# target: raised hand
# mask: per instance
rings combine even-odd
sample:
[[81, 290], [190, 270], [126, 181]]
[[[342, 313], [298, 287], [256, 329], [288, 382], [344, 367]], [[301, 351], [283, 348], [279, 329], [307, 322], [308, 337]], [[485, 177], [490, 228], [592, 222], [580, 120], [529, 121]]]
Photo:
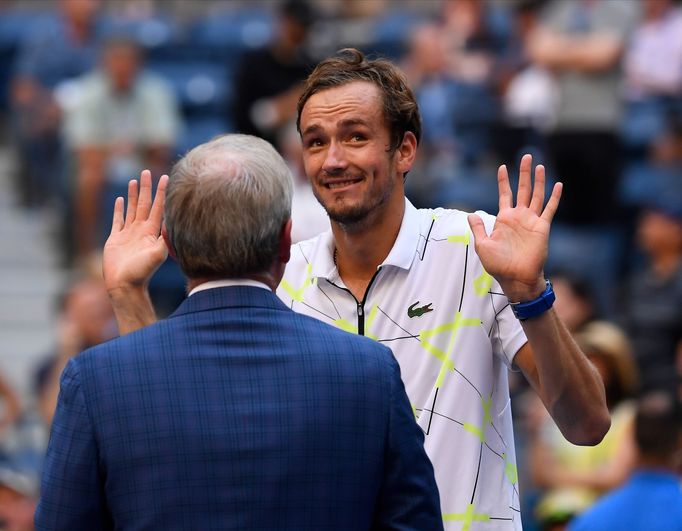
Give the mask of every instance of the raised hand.
[[492, 232], [488, 237], [483, 222], [478, 215], [470, 214], [468, 220], [475, 239], [475, 248], [484, 268], [499, 282], [506, 296], [513, 302], [532, 300], [541, 294], [545, 288], [543, 269], [547, 256], [550, 225], [558, 206], [562, 190], [562, 183], [556, 183], [547, 204], [544, 204], [545, 192], [545, 168], [539, 164], [535, 169], [534, 183], [531, 183], [532, 157], [527, 154], [521, 159], [518, 190], [515, 206], [506, 166], [501, 166], [498, 170], [499, 212]]
[[163, 175], [159, 181], [155, 198], [152, 203], [152, 182], [150, 170], [143, 170], [140, 176], [139, 189], [137, 180], [130, 180], [128, 187], [128, 206], [124, 217], [124, 200], [120, 197], [116, 199], [113, 216], [111, 232], [105, 244], [103, 254], [103, 271], [105, 284], [110, 295], [119, 289], [145, 288], [154, 273], [167, 257], [167, 248], [161, 236], [161, 228], [166, 188], [169, 176]]

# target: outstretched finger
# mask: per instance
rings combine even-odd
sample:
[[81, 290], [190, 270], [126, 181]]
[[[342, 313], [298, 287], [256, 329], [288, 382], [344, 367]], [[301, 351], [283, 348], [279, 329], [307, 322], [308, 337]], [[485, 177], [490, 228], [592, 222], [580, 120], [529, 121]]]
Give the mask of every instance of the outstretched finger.
[[519, 179], [516, 203], [517, 206], [529, 206], [531, 195], [531, 182], [532, 160], [532, 156], [529, 154], [525, 154], [521, 160], [519, 171]]
[[562, 182], [557, 182], [553, 188], [552, 193], [542, 214], [541, 217], [547, 221], [551, 223], [552, 220], [558, 208], [562, 192], [563, 186]]
[[488, 236], [483, 222], [479, 215], [475, 214], [469, 214], [467, 218], [469, 225], [474, 236], [475, 242], [476, 244], [480, 244], [483, 241], [488, 238]]
[[166, 175], [162, 175], [158, 184], [156, 193], [151, 210], [150, 219], [155, 226], [160, 226], [162, 221], [165, 201], [165, 194], [169, 177]]
[[136, 219], [144, 221], [148, 218], [152, 203], [152, 185], [151, 172], [148, 170], [143, 170], [140, 175], [140, 189], [136, 215]]
[[117, 197], [115, 201], [113, 212], [112, 225], [110, 234], [114, 234], [121, 231], [124, 226], [124, 219], [123, 215], [124, 205], [124, 201], [123, 197]]
[[498, 169], [498, 175], [497, 173], [498, 183], [499, 207], [500, 211], [504, 209], [513, 207], [513, 198], [506, 165], [501, 165]]
[[545, 191], [545, 169], [543, 165], [538, 165], [535, 170], [535, 174], [532, 197], [530, 205], [530, 209], [538, 215], [542, 213], [544, 203]]
[[125, 226], [129, 226], [135, 221], [137, 208], [139, 191], [138, 188], [138, 182], [134, 179], [129, 181], [128, 186], [128, 201], [125, 219]]

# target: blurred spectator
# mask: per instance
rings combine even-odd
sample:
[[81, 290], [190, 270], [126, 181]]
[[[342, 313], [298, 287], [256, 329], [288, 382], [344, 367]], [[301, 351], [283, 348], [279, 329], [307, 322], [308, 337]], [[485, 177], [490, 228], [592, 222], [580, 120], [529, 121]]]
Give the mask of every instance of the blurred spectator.
[[100, 4], [99, 0], [58, 0], [59, 14], [38, 23], [32, 32], [28, 34], [19, 52], [11, 89], [11, 103], [13, 114], [14, 135], [17, 143], [21, 169], [18, 175], [18, 187], [22, 203], [27, 206], [37, 206], [59, 191], [61, 167], [59, 133], [61, 113], [54, 91], [63, 82], [81, 75], [94, 66], [99, 46], [99, 28], [97, 16]]
[[452, 71], [459, 80], [476, 84], [485, 84], [492, 78], [495, 57], [501, 50], [504, 44], [503, 39], [488, 25], [487, 12], [487, 3], [479, 0], [445, 0], [442, 11]]
[[128, 181], [138, 175], [142, 169], [150, 169], [156, 178], [167, 171], [170, 165], [174, 143], [180, 127], [179, 109], [174, 94], [165, 81], [143, 70], [141, 51], [134, 41], [121, 37], [114, 37], [107, 41], [102, 55], [101, 68], [79, 80], [75, 102], [66, 110], [64, 131], [68, 147], [73, 151], [75, 166], [75, 192], [74, 196], [75, 226], [77, 256], [82, 258], [99, 246], [108, 226], [98, 235], [98, 225], [109, 219], [116, 195], [125, 195]]
[[453, 116], [457, 141], [457, 155], [461, 165], [470, 167], [478, 165], [484, 161], [492, 146], [494, 123], [498, 120], [499, 108], [494, 92], [494, 79], [493, 72], [496, 65], [496, 59], [506, 43], [505, 36], [491, 23], [492, 9], [490, 3], [477, 0], [446, 0], [443, 4], [442, 13], [447, 54], [450, 73], [457, 82], [457, 90], [452, 102], [454, 112]]
[[562, 529], [566, 522], [592, 504], [598, 495], [619, 485], [626, 479], [634, 463], [634, 450], [632, 442], [633, 403], [628, 400], [636, 391], [637, 375], [629, 343], [623, 332], [612, 324], [602, 321], [596, 321], [587, 325], [574, 337], [590, 360], [598, 369], [605, 385], [607, 402], [612, 418], [611, 428], [601, 443], [594, 447], [575, 446], [565, 440], [556, 426], [541, 407], [543, 419], [535, 433], [530, 447], [532, 472], [535, 485], [545, 491], [536, 509], [538, 518], [548, 530]]
[[653, 96], [672, 96], [679, 97], [682, 93], [682, 10], [674, 4], [674, 0], [641, 0], [642, 10], [642, 18], [633, 35], [624, 58], [625, 84], [626, 98], [633, 100], [641, 99]]
[[589, 510], [570, 524], [570, 531], [618, 531], [622, 530], [653, 531], [682, 531], [682, 491], [680, 487], [680, 472], [682, 445], [682, 423], [679, 403], [669, 395], [659, 393], [643, 397], [637, 408], [634, 433], [638, 452], [637, 469], [626, 484], [602, 498]]
[[39, 368], [36, 375], [36, 383], [40, 412], [47, 425], [51, 424], [59, 391], [59, 381], [62, 370], [70, 358], [90, 347], [112, 338], [116, 335], [116, 325], [111, 305], [103, 281], [99, 278], [87, 278], [77, 282], [69, 288], [63, 297], [58, 319], [58, 342], [53, 353]]
[[313, 62], [308, 55], [305, 47], [310, 28], [316, 18], [312, 7], [306, 0], [287, 0], [279, 6], [277, 27], [275, 37], [271, 43], [265, 47], [244, 54], [235, 79], [235, 88], [236, 92], [232, 112], [235, 118], [237, 132], [259, 136], [276, 145], [277, 141], [278, 129], [295, 118], [297, 101], [301, 91], [301, 86], [311, 69]]
[[281, 130], [278, 140], [281, 154], [286, 162], [292, 173], [294, 181], [291, 216], [292, 220], [292, 243], [296, 243], [313, 237], [325, 231], [330, 229], [330, 222], [326, 212], [313, 193], [312, 187], [306, 175], [303, 167], [301, 138], [293, 122]]
[[21, 413], [21, 405], [18, 397], [12, 388], [4, 379], [0, 373], [0, 439], [2, 439], [3, 432], [17, 420]]
[[575, 224], [602, 223], [616, 221], [615, 194], [620, 168], [620, 148], [617, 133], [621, 116], [621, 103], [617, 97], [621, 77], [619, 67], [627, 36], [633, 24], [637, 5], [633, 2], [616, 2], [592, 0], [561, 1], [553, 0], [545, 9], [539, 26], [530, 38], [528, 50], [533, 61], [554, 73], [559, 93], [556, 101], [555, 120], [548, 141], [549, 158], [557, 175], [565, 184], [557, 220]]
[[527, 51], [529, 39], [537, 26], [543, 0], [522, 0], [516, 3], [512, 15], [512, 38], [499, 59], [498, 68], [494, 75], [498, 93], [502, 103], [502, 115], [496, 137], [496, 148], [502, 162], [509, 164], [528, 152], [544, 150], [544, 136], [552, 120], [556, 105], [557, 91], [554, 80], [548, 70], [533, 63]]
[[32, 477], [9, 468], [0, 463], [0, 531], [33, 531], [33, 517], [37, 503], [38, 486], [37, 475]]
[[419, 105], [422, 121], [422, 133], [419, 153], [413, 173], [419, 175], [419, 179], [408, 179], [407, 184], [411, 198], [416, 204], [433, 205], [435, 188], [453, 178], [457, 157], [457, 148], [455, 134], [455, 115], [454, 99], [456, 95], [456, 82], [449, 69], [447, 43], [442, 25], [431, 23], [418, 25], [410, 35], [407, 53], [402, 66]]
[[596, 318], [596, 310], [594, 296], [588, 282], [576, 274], [565, 271], [553, 271], [551, 279], [556, 296], [556, 301], [554, 307], [557, 314], [572, 334], [577, 333]]
[[636, 359], [641, 376], [643, 392], [655, 389], [671, 389], [676, 385], [675, 356], [682, 339], [682, 204], [669, 194], [660, 197], [643, 212], [637, 225], [636, 240], [647, 261], [645, 268], [633, 274], [629, 280], [623, 307], [626, 328], [632, 340]]

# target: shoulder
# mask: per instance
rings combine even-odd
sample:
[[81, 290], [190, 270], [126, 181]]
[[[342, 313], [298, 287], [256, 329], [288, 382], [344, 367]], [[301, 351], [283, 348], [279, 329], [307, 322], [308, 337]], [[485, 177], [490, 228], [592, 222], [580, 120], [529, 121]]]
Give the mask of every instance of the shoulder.
[[[461, 233], [471, 232], [468, 221], [469, 212], [456, 209], [437, 208], [435, 209], [418, 209], [417, 211], [420, 217], [420, 225], [429, 224], [433, 221], [433, 227], [438, 230], [457, 231]], [[481, 210], [473, 212], [482, 218], [487, 231], [490, 232], [495, 222], [496, 217]]]
[[324, 253], [328, 257], [331, 252], [332, 238], [330, 229], [312, 238], [298, 242], [292, 245], [290, 259], [286, 267], [284, 275], [284, 280], [296, 279], [300, 276], [308, 276], [311, 272], [314, 264], [321, 259]]

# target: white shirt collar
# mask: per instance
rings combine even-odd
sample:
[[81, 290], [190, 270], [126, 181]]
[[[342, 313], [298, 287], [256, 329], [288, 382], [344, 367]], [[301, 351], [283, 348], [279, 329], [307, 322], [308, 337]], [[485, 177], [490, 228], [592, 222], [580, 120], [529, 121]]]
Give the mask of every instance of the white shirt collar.
[[[379, 267], [390, 265], [404, 269], [409, 270], [417, 253], [420, 239], [420, 227], [418, 211], [406, 197], [405, 199], [405, 210], [398, 235], [391, 250], [386, 258]], [[334, 260], [334, 252], [335, 246], [332, 232], [329, 230], [318, 236], [311, 259], [312, 267], [312, 276], [318, 278], [325, 278], [331, 280], [338, 279], [339, 275]]]
[[248, 279], [223, 279], [221, 280], [207, 281], [195, 287], [189, 292], [188, 296], [191, 296], [196, 293], [205, 290], [225, 287], [240, 286], [246, 286], [262, 288], [271, 291], [271, 289], [265, 284], [259, 281]]

